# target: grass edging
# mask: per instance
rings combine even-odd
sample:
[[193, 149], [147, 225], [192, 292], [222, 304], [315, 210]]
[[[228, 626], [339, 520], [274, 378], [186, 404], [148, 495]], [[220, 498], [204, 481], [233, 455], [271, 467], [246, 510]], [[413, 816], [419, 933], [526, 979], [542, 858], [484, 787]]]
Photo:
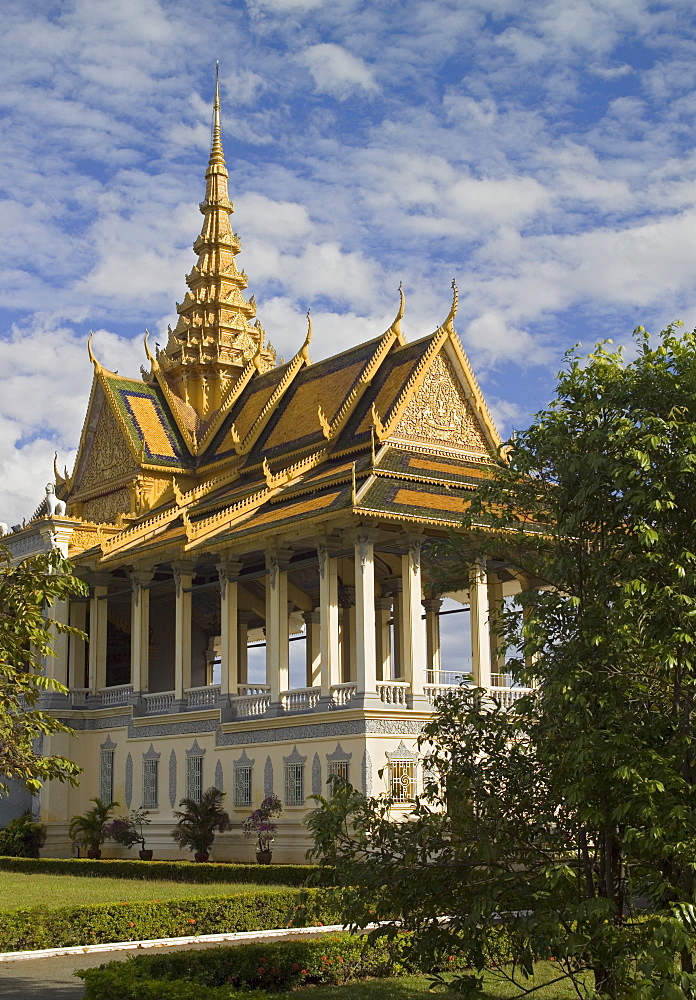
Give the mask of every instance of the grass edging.
[[110, 859], [98, 860], [70, 858], [57, 859], [47, 858], [36, 859], [0, 856], [0, 870], [36, 874], [73, 875], [88, 877], [104, 877], [175, 881], [197, 883], [250, 883], [274, 885], [303, 886], [310, 875], [318, 871], [318, 865], [267, 865], [228, 863], [224, 862], [203, 864], [187, 861], [143, 861], [131, 859]]
[[[300, 901], [301, 891], [293, 888], [277, 889], [270, 888], [253, 893], [179, 900], [100, 904], [52, 909], [38, 908], [3, 911], [0, 927], [0, 952], [31, 951], [57, 947], [68, 947], [125, 941], [183, 937], [196, 933], [203, 934], [274, 929], [289, 926]], [[339, 923], [338, 913], [321, 890], [308, 890], [303, 905], [307, 909], [306, 922], [328, 924]]]

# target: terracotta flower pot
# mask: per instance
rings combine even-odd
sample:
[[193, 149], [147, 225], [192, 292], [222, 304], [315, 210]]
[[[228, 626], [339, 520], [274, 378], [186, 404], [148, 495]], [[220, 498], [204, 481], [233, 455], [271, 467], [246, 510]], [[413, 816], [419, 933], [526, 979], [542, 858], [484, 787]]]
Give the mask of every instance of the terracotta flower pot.
[[195, 853], [194, 857], [195, 861], [201, 863], [209, 861], [209, 852], [205, 852], [199, 852]]
[[258, 864], [271, 864], [272, 860], [272, 853], [269, 849], [268, 851], [256, 851], [256, 857]]
[[153, 850], [149, 849], [140, 849], [139, 854], [140, 860], [145, 861], [151, 861], [153, 856]]
[[101, 859], [101, 849], [99, 848], [95, 849], [89, 848], [86, 853], [88, 859]]

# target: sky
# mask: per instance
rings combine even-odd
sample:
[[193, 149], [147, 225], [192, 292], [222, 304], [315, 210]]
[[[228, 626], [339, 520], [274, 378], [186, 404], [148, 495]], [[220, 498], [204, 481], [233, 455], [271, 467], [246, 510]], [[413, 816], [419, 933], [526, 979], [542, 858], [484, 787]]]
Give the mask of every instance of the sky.
[[696, 327], [696, 18], [692, 0], [254, 0], [4, 0], [0, 53], [0, 522], [18, 523], [38, 506], [57, 451], [59, 467], [72, 469], [93, 376], [85, 344], [91, 329], [99, 361], [122, 374], [137, 375], [145, 359], [141, 341], [146, 327], [163, 344], [194, 257], [191, 246], [200, 229], [216, 59], [220, 64], [224, 143], [244, 267], [264, 328], [280, 356], [291, 357], [303, 340], [311, 305], [315, 361], [384, 332], [397, 310], [399, 281], [406, 291], [405, 335], [414, 340], [435, 330], [448, 313], [453, 277], [461, 293], [456, 325], [499, 429], [505, 437], [549, 401], [565, 350], [606, 338], [625, 344], [638, 323], [655, 332], [677, 318]]

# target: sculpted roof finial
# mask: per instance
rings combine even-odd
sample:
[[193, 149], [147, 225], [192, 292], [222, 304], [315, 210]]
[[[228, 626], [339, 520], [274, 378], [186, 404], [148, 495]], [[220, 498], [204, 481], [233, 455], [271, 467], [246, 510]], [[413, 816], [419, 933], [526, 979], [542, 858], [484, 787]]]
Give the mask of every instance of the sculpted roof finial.
[[452, 304], [448, 316], [441, 327], [450, 333], [454, 333], [454, 319], [456, 315], [458, 307], [458, 290], [456, 281], [453, 277], [451, 286], [453, 290], [453, 295]]
[[220, 104], [219, 81], [219, 62], [216, 61], [215, 90], [212, 125], [210, 163], [216, 162], [224, 164], [224, 154], [222, 145], [221, 130]]
[[400, 304], [395, 318], [391, 326], [391, 328], [397, 335], [401, 343], [404, 343], [404, 340], [401, 328], [401, 321], [405, 312], [405, 296], [402, 282], [400, 281], [399, 286]]
[[308, 350], [312, 335], [312, 325], [310, 308], [308, 308], [307, 315], [308, 327], [306, 337], [301, 349], [301, 354], [307, 364], [311, 363], [310, 362]]

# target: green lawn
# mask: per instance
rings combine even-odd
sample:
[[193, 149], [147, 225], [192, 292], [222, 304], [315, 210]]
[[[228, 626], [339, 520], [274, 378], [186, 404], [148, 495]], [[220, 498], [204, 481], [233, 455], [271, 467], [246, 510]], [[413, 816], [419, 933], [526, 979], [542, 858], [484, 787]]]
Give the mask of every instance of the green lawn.
[[[293, 994], [285, 993], [285, 997], [293, 995], [302, 1000], [403, 1000], [452, 995], [440, 989], [434, 993], [429, 990], [431, 981], [428, 977], [409, 976], [390, 979], [377, 979], [351, 983], [341, 986], [326, 985], [302, 988]], [[511, 984], [486, 976], [485, 987], [481, 1000], [506, 1000], [520, 996], [521, 991]], [[577, 998], [577, 994], [569, 983], [561, 982], [542, 987], [531, 996], [540, 1000], [563, 1000]], [[558, 969], [551, 963], [538, 963], [536, 970], [535, 979], [526, 981], [525, 988], [555, 979], [558, 975]], [[280, 1000], [284, 994], [273, 995]]]
[[43, 906], [54, 908], [65, 906], [100, 903], [133, 902], [232, 895], [274, 889], [279, 887], [242, 883], [225, 883], [197, 884], [168, 881], [144, 881], [103, 877], [88, 878], [83, 876], [30, 874], [0, 871], [0, 910]]

